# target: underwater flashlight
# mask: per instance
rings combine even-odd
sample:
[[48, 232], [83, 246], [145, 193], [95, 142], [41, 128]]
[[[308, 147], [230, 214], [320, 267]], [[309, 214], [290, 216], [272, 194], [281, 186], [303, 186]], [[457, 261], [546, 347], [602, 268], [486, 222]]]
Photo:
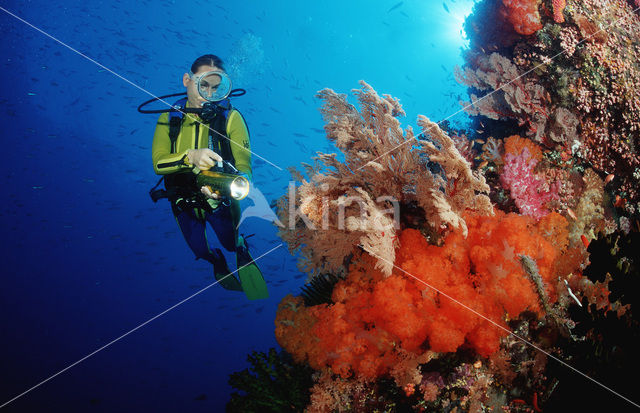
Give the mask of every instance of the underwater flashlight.
[[196, 175], [196, 182], [199, 187], [208, 187], [212, 192], [225, 197], [229, 197], [238, 200], [242, 200], [249, 194], [250, 186], [248, 179], [243, 176], [216, 171], [207, 170], [205, 171], [199, 170], [196, 166], [192, 169]]

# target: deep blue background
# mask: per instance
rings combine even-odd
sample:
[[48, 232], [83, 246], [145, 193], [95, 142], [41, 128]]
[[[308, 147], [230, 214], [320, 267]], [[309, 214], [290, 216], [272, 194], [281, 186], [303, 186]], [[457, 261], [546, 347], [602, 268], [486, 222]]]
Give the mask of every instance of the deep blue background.
[[[209, 52], [223, 57], [237, 87], [246, 87], [248, 94], [233, 101], [250, 125], [253, 151], [269, 162], [254, 159], [254, 181], [270, 201], [285, 193], [289, 178], [286, 168], [309, 160], [316, 150], [329, 150], [314, 93], [326, 86], [346, 94], [363, 78], [379, 92], [399, 97], [407, 113], [403, 125], [414, 125], [418, 112], [438, 121], [459, 110], [458, 99], [465, 91], [453, 81], [453, 66], [461, 63], [462, 21], [471, 8], [472, 0], [447, 0], [446, 4], [422, 0], [237, 2], [201, 1], [29, 1], [1, 1], [0, 83], [2, 161], [0, 165], [2, 246], [0, 308], [2, 334], [0, 406], [212, 283], [210, 265], [193, 259], [164, 200], [154, 205], [146, 193], [156, 181], [149, 154], [156, 116], [137, 114], [136, 105], [154, 95], [183, 91], [180, 79], [195, 58]], [[295, 260], [283, 246], [259, 261], [272, 293], [270, 299], [251, 303], [241, 294], [229, 292], [216, 285], [58, 375], [6, 406], [2, 411], [155, 411], [222, 411], [229, 398], [228, 374], [247, 367], [246, 354], [275, 346], [273, 321], [278, 303], [285, 294], [297, 294], [306, 277], [297, 271]], [[242, 232], [257, 234], [251, 239], [254, 258], [280, 244], [274, 225], [255, 218], [244, 221]], [[81, 53], [84, 57], [52, 39], [47, 34]], [[461, 113], [450, 120], [464, 122]]]

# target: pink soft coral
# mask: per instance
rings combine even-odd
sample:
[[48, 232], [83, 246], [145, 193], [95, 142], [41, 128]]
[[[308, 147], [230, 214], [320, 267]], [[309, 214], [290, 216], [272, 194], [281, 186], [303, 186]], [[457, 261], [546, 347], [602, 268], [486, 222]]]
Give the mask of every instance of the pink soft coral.
[[558, 199], [559, 183], [555, 182], [551, 184], [547, 184], [547, 182], [534, 173], [534, 169], [539, 161], [532, 157], [527, 147], [524, 147], [518, 156], [511, 153], [506, 153], [504, 160], [504, 167], [500, 179], [504, 187], [510, 190], [511, 195], [522, 214], [531, 216], [538, 220], [545, 216], [549, 213], [545, 206], [548, 202]]

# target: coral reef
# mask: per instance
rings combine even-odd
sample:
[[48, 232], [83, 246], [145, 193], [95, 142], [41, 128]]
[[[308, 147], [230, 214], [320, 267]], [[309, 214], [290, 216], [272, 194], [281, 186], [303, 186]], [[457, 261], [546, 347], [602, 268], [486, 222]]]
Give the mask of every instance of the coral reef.
[[[488, 39], [471, 16], [466, 27], [472, 38], [471, 48], [465, 53], [466, 66], [456, 72], [458, 80], [469, 87], [471, 101], [464, 104], [468, 113], [482, 119], [514, 122], [510, 130], [497, 130], [493, 137], [505, 139], [510, 135], [517, 134], [541, 144], [550, 155], [562, 159], [562, 165], [539, 164], [539, 172], [551, 166], [563, 169], [572, 175], [589, 165], [603, 178], [611, 174], [615, 177], [606, 188], [609, 195], [603, 201], [610, 207], [617, 201], [624, 215], [637, 217], [640, 212], [640, 195], [637, 184], [640, 177], [640, 155], [638, 151], [640, 136], [640, 21], [629, 2], [622, 0], [589, 0], [567, 4], [564, 0], [542, 1], [504, 1], [504, 8], [497, 8], [489, 1], [477, 3], [474, 13], [492, 20], [506, 19], [514, 24], [515, 31], [526, 36], [515, 37], [504, 29]], [[568, 203], [574, 202], [582, 195], [577, 191]], [[522, 30], [523, 22], [529, 22], [532, 27]], [[507, 42], [497, 42], [501, 38], [507, 38]]]
[[304, 412], [309, 413], [340, 412], [382, 412], [411, 411], [412, 401], [402, 395], [402, 389], [398, 388], [394, 383], [387, 380], [380, 380], [376, 382], [366, 382], [358, 380], [343, 379], [334, 375], [328, 370], [324, 370], [314, 375], [315, 383], [311, 390], [311, 403]]
[[[416, 409], [480, 411], [487, 406], [507, 406], [536, 396], [543, 387], [546, 357], [512, 337], [510, 332], [550, 350], [559, 336], [570, 329], [565, 310], [572, 301], [566, 281], [574, 283], [584, 261], [584, 246], [574, 246], [570, 238], [570, 222], [557, 212], [547, 211], [534, 217], [491, 209], [486, 193], [487, 187], [481, 174], [473, 171], [458, 149], [457, 141], [424, 117], [417, 120], [423, 131], [416, 137], [409, 128], [402, 132], [395, 116], [403, 112], [397, 101], [389, 96], [381, 98], [365, 83], [359, 93], [360, 111], [346, 102], [346, 98], [327, 90], [321, 92], [327, 135], [344, 154], [344, 162], [337, 162], [337, 156], [320, 154], [318, 159], [326, 168], [307, 166], [308, 179], [297, 173], [301, 191], [292, 199], [303, 204], [300, 210], [315, 228], [328, 223], [320, 232], [294, 224], [295, 231], [281, 231], [281, 236], [307, 258], [309, 272], [336, 268], [332, 283], [325, 280], [326, 275], [316, 275], [318, 289], [306, 287], [302, 297], [287, 296], [280, 302], [275, 322], [276, 340], [299, 363], [306, 363], [317, 372], [308, 411], [367, 411], [373, 400], [384, 401], [382, 409], [402, 405]], [[373, 211], [372, 198], [395, 194], [404, 216], [393, 228], [392, 250], [368, 248], [363, 242], [362, 220], [377, 216], [371, 212], [360, 216], [342, 212], [346, 225], [339, 227], [340, 211], [326, 194], [341, 198], [339, 190], [360, 195]], [[505, 141], [505, 153], [497, 146], [493, 152], [507, 165], [511, 156], [526, 157], [532, 175], [537, 162], [546, 162], [541, 148], [531, 141], [514, 135]], [[279, 213], [284, 223], [291, 217], [290, 200], [281, 199]], [[507, 395], [500, 387], [508, 383], [519, 383], [518, 391]], [[381, 382], [391, 383], [394, 390], [381, 395]], [[325, 266], [327, 254], [334, 254], [332, 266]], [[359, 243], [344, 249], [349, 242]], [[333, 289], [329, 300], [327, 288]]]
[[[418, 117], [419, 132], [400, 127], [401, 104], [390, 95], [378, 95], [366, 82], [355, 93], [359, 107], [349, 104], [347, 97], [325, 88], [318, 94], [327, 137], [343, 154], [320, 154], [301, 172], [291, 169], [297, 183], [278, 202], [278, 215], [284, 226], [278, 231], [311, 279], [300, 296], [287, 295], [279, 304], [275, 322], [275, 338], [297, 365], [308, 365], [314, 372], [308, 387], [306, 412], [431, 411], [586, 411], [605, 402], [607, 411], [628, 409], [634, 381], [622, 381], [619, 370], [630, 374], [640, 369], [640, 325], [634, 318], [640, 281], [637, 262], [640, 172], [640, 19], [630, 0], [501, 0], [482, 0], [464, 24], [471, 41], [456, 79], [468, 87], [470, 102], [461, 102], [473, 120], [470, 130], [459, 130]], [[606, 385], [597, 384], [567, 368], [567, 363]], [[622, 393], [611, 393], [606, 384]]]

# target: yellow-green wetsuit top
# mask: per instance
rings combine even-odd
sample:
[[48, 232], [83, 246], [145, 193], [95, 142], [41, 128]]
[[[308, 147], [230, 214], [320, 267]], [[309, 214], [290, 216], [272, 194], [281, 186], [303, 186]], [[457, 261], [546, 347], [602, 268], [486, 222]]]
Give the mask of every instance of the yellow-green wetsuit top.
[[[175, 173], [190, 172], [193, 166], [189, 163], [186, 155], [188, 150], [193, 149], [207, 148], [209, 141], [209, 126], [202, 122], [198, 115], [189, 113], [185, 114], [183, 122], [175, 144], [175, 152], [171, 152], [171, 144], [169, 136], [169, 113], [163, 113], [159, 118], [156, 127], [152, 147], [152, 156], [155, 174], [162, 175]], [[228, 114], [226, 129], [226, 134], [230, 141], [230, 145], [236, 168], [241, 172], [246, 173], [251, 181], [252, 176], [250, 142], [247, 126], [241, 114], [233, 108]]]

